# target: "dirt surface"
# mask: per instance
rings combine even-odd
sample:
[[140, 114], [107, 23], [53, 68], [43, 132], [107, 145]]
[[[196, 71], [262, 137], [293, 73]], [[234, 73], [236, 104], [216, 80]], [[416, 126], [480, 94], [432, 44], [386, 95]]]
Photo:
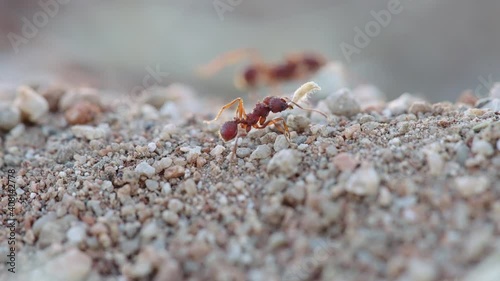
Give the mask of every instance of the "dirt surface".
[[[291, 131], [289, 142], [274, 126], [252, 131], [238, 143], [235, 161], [231, 161], [233, 142], [223, 142], [216, 133], [224, 121], [232, 118], [234, 108], [216, 122], [207, 124], [202, 121], [212, 118], [224, 101], [201, 101], [183, 85], [160, 90], [144, 98], [120, 97], [90, 89], [21, 89], [16, 93], [5, 93], [2, 115], [0, 204], [2, 221], [16, 219], [13, 235], [8, 227], [0, 228], [0, 280], [360, 280], [500, 280], [500, 118], [497, 97], [477, 102], [471, 95], [462, 97], [461, 102], [430, 104], [408, 94], [390, 102], [374, 99], [369, 104], [349, 91], [339, 91], [320, 101], [316, 108], [326, 113], [328, 118], [295, 109], [283, 112]], [[10, 272], [8, 238], [15, 235], [15, 275]], [[15, 206], [9, 212], [9, 199]]]

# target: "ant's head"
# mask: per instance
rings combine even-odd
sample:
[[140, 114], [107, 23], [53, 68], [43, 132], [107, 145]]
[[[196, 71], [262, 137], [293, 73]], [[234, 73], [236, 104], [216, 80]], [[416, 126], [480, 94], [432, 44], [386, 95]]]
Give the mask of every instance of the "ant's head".
[[238, 122], [235, 120], [231, 121], [228, 121], [224, 123], [221, 127], [219, 132], [220, 136], [225, 140], [223, 141], [228, 141], [233, 139], [236, 137], [238, 130]]
[[270, 109], [273, 113], [281, 112], [289, 108], [292, 108], [284, 98], [274, 97], [266, 97], [263, 102], [264, 103], [268, 105]]

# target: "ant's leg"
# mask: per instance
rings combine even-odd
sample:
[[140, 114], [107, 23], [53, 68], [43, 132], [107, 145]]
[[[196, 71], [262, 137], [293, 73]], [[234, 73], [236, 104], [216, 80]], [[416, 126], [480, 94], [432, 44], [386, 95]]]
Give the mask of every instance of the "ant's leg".
[[240, 97], [241, 102], [238, 105], [236, 113], [236, 117], [240, 119], [246, 119], [247, 117], [247, 115], [244, 108], [243, 102]]
[[[290, 135], [288, 127], [283, 117], [279, 117], [268, 121], [261, 125], [254, 125], [255, 128], [262, 129], [266, 127], [274, 124], [279, 131], [285, 134], [288, 140], [290, 136]], [[281, 124], [279, 123], [277, 122], [281, 122]], [[283, 126], [283, 127], [281, 126], [282, 124]]]
[[258, 123], [259, 125], [263, 125], [265, 123], [266, 119], [266, 117], [260, 117]]
[[211, 122], [215, 121], [219, 118], [223, 111], [229, 108], [235, 104], [236, 103], [238, 103], [238, 107], [236, 112], [237, 116], [237, 117], [241, 117], [239, 115], [241, 112], [242, 111], [245, 116], [243, 104], [243, 100], [240, 98], [236, 98], [236, 99], [225, 105], [221, 108], [216, 117], [212, 120], [206, 122]]
[[231, 162], [233, 162], [234, 161], [236, 156], [237, 146], [238, 140], [240, 136], [238, 135], [235, 139], [235, 143], [232, 151]]
[[235, 64], [241, 61], [246, 58], [248, 58], [252, 61], [258, 61], [262, 60], [256, 49], [244, 48], [242, 49], [238, 49], [227, 52], [217, 57], [210, 62], [197, 68], [197, 72], [200, 76], [207, 77], [213, 76], [227, 66]]

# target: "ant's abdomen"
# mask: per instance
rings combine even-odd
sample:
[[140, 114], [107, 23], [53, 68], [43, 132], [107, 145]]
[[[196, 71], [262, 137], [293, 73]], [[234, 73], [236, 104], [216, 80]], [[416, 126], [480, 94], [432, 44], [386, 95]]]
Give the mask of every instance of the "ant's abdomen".
[[223, 141], [228, 141], [233, 139], [236, 137], [238, 130], [238, 123], [235, 121], [226, 121], [221, 127], [219, 132], [220, 136], [225, 140]]

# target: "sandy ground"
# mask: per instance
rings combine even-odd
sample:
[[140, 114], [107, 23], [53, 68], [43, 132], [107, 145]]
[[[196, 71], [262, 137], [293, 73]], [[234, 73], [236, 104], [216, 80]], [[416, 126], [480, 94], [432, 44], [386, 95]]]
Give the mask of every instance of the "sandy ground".
[[[282, 113], [291, 130], [291, 142], [273, 127], [252, 131], [239, 143], [235, 162], [231, 161], [232, 142], [223, 143], [217, 132], [221, 124], [235, 113], [230, 109], [220, 122], [207, 124], [202, 121], [213, 117], [224, 101], [202, 101], [182, 86], [160, 90], [145, 98], [119, 97], [89, 89], [22, 89], [15, 93], [3, 92], [4, 100], [17, 99], [3, 105], [0, 125], [5, 127], [1, 139], [1, 220], [16, 219], [13, 235], [8, 227], [0, 228], [0, 280], [360, 280], [485, 280], [500, 280], [500, 119], [497, 96], [480, 102], [470, 95], [462, 97], [461, 102], [430, 104], [410, 95], [404, 95], [393, 101], [361, 100], [349, 91], [334, 92], [316, 106], [329, 116], [295, 110]], [[9, 271], [9, 238], [15, 236], [15, 275]], [[9, 200], [16, 203], [10, 213]]]

